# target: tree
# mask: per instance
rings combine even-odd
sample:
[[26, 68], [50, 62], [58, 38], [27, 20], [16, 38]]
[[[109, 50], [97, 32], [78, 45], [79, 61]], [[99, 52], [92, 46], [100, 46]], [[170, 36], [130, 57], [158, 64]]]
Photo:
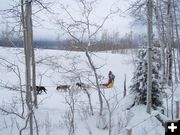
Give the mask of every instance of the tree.
[[7, 21], [6, 23], [6, 27], [4, 31], [2, 31], [2, 38], [3, 46], [10, 47], [12, 46], [11, 40], [12, 38], [12, 31], [9, 30], [9, 25]]
[[168, 19], [167, 34], [167, 40], [168, 38], [167, 43], [167, 65], [168, 63], [167, 68], [167, 82], [170, 87], [172, 84], [172, 48], [173, 38], [172, 33], [173, 35], [172, 31], [173, 33], [173, 25], [172, 10], [172, 1], [170, 0], [168, 0], [168, 4], [167, 13]]
[[[36, 125], [38, 135], [38, 128], [37, 121], [34, 114], [34, 106], [37, 107], [37, 101], [36, 82], [35, 62], [34, 49], [32, 45], [33, 43], [33, 35], [32, 14], [32, 2], [37, 3], [33, 5], [38, 5], [42, 8], [38, 11], [45, 9], [49, 11], [46, 5], [45, 7], [43, 2], [42, 4], [42, 1], [36, 0], [35, 1], [29, 0], [20, 0], [17, 2], [18, 1], [13, 1], [15, 4], [12, 5], [12, 8], [3, 10], [0, 11], [1, 14], [1, 11], [4, 15], [8, 16], [7, 18], [15, 19], [14, 25], [11, 31], [16, 31], [16, 27], [20, 28], [16, 37], [20, 38], [21, 36], [21, 32], [23, 32], [23, 40], [25, 59], [25, 82], [26, 88], [25, 95], [25, 103], [24, 100], [23, 102], [24, 96], [21, 92], [21, 94], [22, 102], [23, 106], [26, 102], [27, 109], [27, 113], [26, 117], [22, 116], [24, 120], [25, 118], [25, 125], [20, 129], [19, 127], [19, 134], [21, 135], [24, 130], [29, 126], [30, 131], [29, 135], [33, 135], [33, 129], [34, 131], [33, 123], [37, 124]], [[7, 32], [6, 36], [7, 40], [14, 46], [14, 44], [10, 37], [12, 33]], [[33, 96], [32, 94], [31, 87], [33, 84]], [[23, 112], [22, 115], [25, 113], [24, 108], [23, 108]], [[19, 79], [21, 80], [20, 75], [18, 75]], [[19, 67], [18, 69], [18, 74], [19, 72]], [[23, 93], [22, 89], [21, 87], [21, 91]], [[22, 30], [21, 28], [22, 25]], [[10, 114], [12, 113], [7, 113]]]
[[[133, 84], [130, 87], [130, 91], [134, 93], [135, 95], [135, 103], [138, 104], [142, 104], [146, 105], [147, 103], [147, 99], [146, 101], [147, 95], [147, 82], [148, 84], [147, 75], [148, 66], [147, 55], [147, 51], [145, 50], [140, 50], [138, 56], [136, 69], [134, 73], [133, 79], [132, 80]], [[157, 109], [157, 107], [162, 107], [162, 92], [161, 85], [159, 81], [160, 80], [160, 76], [159, 72], [160, 68], [159, 60], [157, 59], [159, 56], [159, 51], [155, 48], [154, 47], [153, 52], [152, 73], [152, 88], [151, 86], [152, 92], [152, 107], [153, 109]]]
[[166, 82], [166, 78], [165, 65], [165, 46], [166, 48], [165, 40], [164, 25], [164, 18], [162, 14], [162, 12], [161, 1], [157, 0], [156, 1], [155, 7], [154, 9], [156, 21], [156, 26], [158, 33], [158, 38], [161, 50], [161, 80], [164, 84]]
[[[107, 14], [100, 23], [98, 22], [96, 23], [91, 19], [93, 14], [94, 8], [95, 4], [96, 6], [96, 1], [92, 0], [88, 1], [89, 0], [79, 0], [75, 1], [78, 6], [78, 9], [80, 13], [76, 16], [71, 13], [69, 8], [61, 4], [62, 9], [65, 11], [67, 20], [62, 19], [62, 18], [57, 20], [57, 23], [61, 28], [64, 31], [71, 37], [74, 43], [75, 44], [73, 44], [75, 48], [79, 48], [82, 51], [84, 51], [88, 61], [88, 63], [94, 75], [95, 79], [95, 85], [97, 89], [100, 104], [100, 108], [99, 115], [102, 116], [103, 110], [103, 101], [99, 84], [99, 82], [97, 70], [98, 69], [93, 61], [92, 56], [93, 54], [90, 52], [89, 47], [94, 44], [94, 40], [97, 34], [102, 28], [104, 24], [110, 16], [120, 11], [118, 10], [120, 9], [114, 10], [116, 11], [110, 10], [110, 13]], [[80, 14], [81, 15], [80, 17], [78, 16]]]
[[178, 32], [179, 27], [177, 19], [177, 8], [179, 8], [178, 5], [177, 0], [175, 3], [175, 0], [172, 1], [173, 5], [173, 15], [175, 24], [174, 28], [175, 26], [176, 38], [177, 42], [178, 46], [177, 45], [178, 51], [177, 56], [178, 64], [178, 68], [179, 72], [178, 76], [180, 79], [180, 45], [179, 42], [180, 44], [179, 30]]
[[[26, 102], [28, 110], [27, 113], [28, 111], [29, 117], [28, 115], [30, 130], [30, 135], [33, 135], [33, 106], [32, 101], [31, 86], [31, 59], [32, 53], [31, 55], [32, 49], [32, 20], [31, 15], [32, 17], [32, 12], [31, 1], [26, 0], [25, 3], [25, 11], [23, 7], [22, 8], [23, 24], [24, 34], [24, 44], [25, 60], [25, 67], [26, 83]], [[21, 4], [24, 5], [23, 0]]]
[[153, 6], [152, 0], [148, 0], [147, 5], [147, 36], [148, 34], [147, 38], [148, 37], [147, 39], [148, 43], [147, 41], [148, 61], [147, 76], [147, 113], [151, 113], [152, 99], [152, 94], [151, 96], [152, 92], [152, 64], [151, 66], [152, 62], [152, 58], [151, 53], [152, 47], [151, 49], [152, 44], [153, 30], [152, 24], [153, 18], [152, 12]]

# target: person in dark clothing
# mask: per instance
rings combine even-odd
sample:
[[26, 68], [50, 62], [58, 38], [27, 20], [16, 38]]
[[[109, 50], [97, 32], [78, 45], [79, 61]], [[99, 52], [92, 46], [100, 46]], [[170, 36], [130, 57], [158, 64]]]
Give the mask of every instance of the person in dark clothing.
[[111, 88], [112, 87], [114, 82], [115, 76], [112, 72], [113, 71], [109, 71], [108, 77], [109, 77], [108, 83], [102, 85], [105, 86], [108, 88]]

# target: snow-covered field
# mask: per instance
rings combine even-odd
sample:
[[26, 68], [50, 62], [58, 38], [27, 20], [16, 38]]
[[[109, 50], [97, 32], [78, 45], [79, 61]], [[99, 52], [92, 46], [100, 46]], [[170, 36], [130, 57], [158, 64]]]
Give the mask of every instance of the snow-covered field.
[[[70, 109], [68, 104], [71, 100], [68, 92], [61, 91], [57, 91], [56, 88], [59, 85], [71, 85], [74, 91], [73, 96], [75, 103], [75, 113], [74, 117], [75, 131], [75, 135], [108, 135], [108, 129], [101, 129], [97, 128], [99, 108], [99, 103], [97, 90], [93, 86], [95, 79], [84, 52], [76, 52], [52, 50], [45, 50], [39, 49], [35, 51], [37, 71], [37, 80], [36, 78], [37, 85], [45, 86], [47, 90], [47, 94], [43, 93], [38, 97], [39, 108], [35, 110], [35, 114], [39, 129], [39, 135], [68, 135], [68, 122], [70, 115]], [[123, 99], [124, 81], [126, 74], [127, 90], [131, 83], [134, 67], [134, 54], [130, 51], [126, 54], [96, 53], [92, 54], [93, 63], [97, 68], [97, 72], [102, 83], [106, 83], [108, 80], [108, 73], [110, 69], [115, 74], [115, 80], [113, 88], [101, 90], [109, 102], [112, 115], [112, 135], [126, 135], [126, 128], [132, 128], [132, 135], [164, 135], [165, 131], [160, 122], [155, 117], [151, 117], [149, 114], [145, 113], [145, 106], [138, 106], [129, 111], [127, 108], [131, 103], [132, 95], [127, 92], [127, 97]], [[18, 112], [20, 115], [22, 111], [21, 107], [20, 92], [11, 90], [2, 86], [19, 87], [19, 79], [15, 73], [19, 67], [21, 75], [22, 83], [24, 88], [25, 81], [24, 80], [24, 54], [22, 49], [6, 48], [0, 48], [0, 98], [0, 106], [10, 112]], [[0, 111], [0, 134], [5, 135], [18, 135], [20, 129], [24, 127], [26, 121], [13, 114], [6, 115], [7, 113]], [[90, 115], [87, 95], [74, 84], [80, 80], [91, 87], [87, 90], [91, 95], [94, 112], [94, 116]], [[106, 103], [104, 100], [104, 115], [106, 119], [104, 123], [108, 123], [109, 113], [107, 109]], [[23, 131], [23, 135], [28, 135], [29, 130], [27, 126], [27, 130]]]

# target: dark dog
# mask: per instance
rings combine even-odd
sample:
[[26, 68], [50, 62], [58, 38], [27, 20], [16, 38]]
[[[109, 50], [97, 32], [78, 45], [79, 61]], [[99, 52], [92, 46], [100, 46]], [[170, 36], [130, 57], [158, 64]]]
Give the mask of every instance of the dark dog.
[[72, 86], [68, 85], [60, 85], [58, 86], [57, 86], [56, 90], [64, 90], [65, 91], [70, 90], [70, 87]]
[[[36, 90], [37, 94], [41, 94], [43, 92], [47, 94], [47, 89], [43, 86], [36, 86]], [[33, 90], [31, 85], [31, 92]]]
[[85, 85], [87, 84], [77, 82], [76, 85], [76, 87], [77, 85], [79, 89], [80, 88], [84, 90], [86, 90], [90, 88], [89, 85]]

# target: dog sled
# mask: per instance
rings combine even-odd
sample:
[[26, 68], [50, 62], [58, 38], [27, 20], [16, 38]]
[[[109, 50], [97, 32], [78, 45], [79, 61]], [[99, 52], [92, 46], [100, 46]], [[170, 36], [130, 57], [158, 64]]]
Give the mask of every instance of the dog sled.
[[114, 87], [113, 86], [113, 82], [112, 82], [108, 84], [100, 84], [100, 88], [106, 89]]
[[109, 77], [108, 83], [102, 84], [100, 84], [100, 88], [112, 88], [114, 83], [115, 75], [111, 72], [113, 71], [109, 71], [108, 77]]

